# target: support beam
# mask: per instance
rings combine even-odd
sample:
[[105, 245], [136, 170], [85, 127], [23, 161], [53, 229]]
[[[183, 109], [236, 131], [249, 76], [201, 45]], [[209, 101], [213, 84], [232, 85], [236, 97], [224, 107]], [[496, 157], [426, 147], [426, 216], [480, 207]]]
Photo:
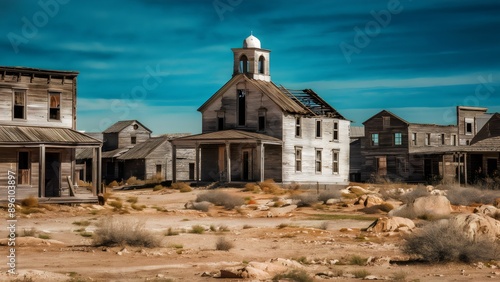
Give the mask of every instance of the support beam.
[[457, 168], [458, 174], [458, 183], [460, 187], [461, 185], [461, 155], [462, 154], [458, 153], [458, 164]]
[[231, 166], [230, 149], [230, 143], [228, 142], [227, 141], [225, 145], [226, 153], [226, 178], [228, 179], [226, 179], [228, 183], [231, 182]]
[[41, 198], [45, 197], [45, 146], [46, 145], [42, 144], [39, 149], [39, 197]]
[[97, 173], [97, 185], [99, 193], [104, 193], [104, 188], [102, 184], [102, 146], [99, 146], [98, 149], [98, 156], [97, 160], [98, 164]]
[[197, 183], [200, 179], [200, 147], [198, 143], [196, 143], [195, 148], [195, 180]]
[[98, 159], [99, 155], [98, 152], [98, 148], [93, 148], [92, 153], [92, 185], [93, 183], [92, 192], [93, 196], [97, 196], [98, 192], [100, 189], [98, 181]]
[[176, 145], [172, 145], [172, 181], [174, 184], [177, 180], [176, 175], [176, 152], [177, 148]]
[[468, 183], [467, 184], [468, 179], [467, 172], [467, 153], [464, 153], [464, 186], [466, 187]]
[[258, 143], [257, 148], [257, 159], [259, 166], [259, 181], [262, 182], [264, 181], [264, 177], [265, 177], [264, 173], [265, 169], [264, 156], [265, 151], [264, 150], [264, 144], [260, 143]]

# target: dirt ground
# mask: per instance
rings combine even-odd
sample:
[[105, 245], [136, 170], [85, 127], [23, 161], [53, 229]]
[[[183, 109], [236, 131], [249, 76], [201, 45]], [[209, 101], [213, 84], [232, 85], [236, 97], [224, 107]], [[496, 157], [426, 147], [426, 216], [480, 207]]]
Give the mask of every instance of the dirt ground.
[[[122, 199], [124, 204], [120, 212], [107, 204], [103, 206], [84, 204], [75, 206], [61, 205], [46, 206], [27, 214], [18, 213], [16, 251], [16, 276], [7, 275], [6, 263], [1, 264], [0, 281], [222, 281], [261, 281], [266, 279], [216, 278], [224, 270], [236, 271], [254, 263], [281, 263], [280, 271], [293, 269], [292, 265], [304, 270], [316, 281], [330, 280], [359, 281], [359, 276], [380, 280], [416, 281], [500, 281], [500, 269], [494, 264], [462, 264], [458, 263], [436, 264], [413, 263], [399, 250], [404, 238], [401, 234], [379, 234], [363, 231], [378, 217], [385, 214], [365, 214], [359, 211], [362, 207], [358, 205], [340, 203], [328, 206], [301, 207], [287, 213], [268, 218], [269, 212], [246, 208], [227, 210], [221, 207], [211, 207], [208, 212], [188, 210], [183, 205], [196, 198], [197, 194], [211, 191], [196, 189], [187, 193], [171, 190], [154, 191], [145, 189], [130, 191], [113, 191], [112, 197]], [[145, 228], [162, 237], [162, 246], [157, 248], [126, 247], [93, 247], [91, 233], [96, 230], [98, 222], [106, 218], [113, 218], [144, 224]], [[240, 197], [253, 200], [258, 204], [265, 204], [276, 196], [269, 194], [256, 194], [236, 189], [221, 189]], [[231, 242], [235, 246], [228, 251], [216, 250], [216, 243], [220, 236]], [[137, 197], [137, 206], [146, 205], [142, 211], [134, 210], [127, 201], [131, 197]], [[370, 260], [366, 265], [357, 265], [350, 262], [354, 256]], [[201, 235], [189, 232], [195, 225], [201, 225], [206, 229]], [[8, 246], [1, 246], [3, 260], [7, 261]], [[9, 232], [3, 227], [0, 232], [0, 238], [7, 238]], [[7, 219], [7, 209], [0, 209], [1, 216]], [[169, 229], [179, 235], [166, 236]], [[34, 237], [22, 237], [30, 233], [34, 233]], [[278, 273], [269, 272], [272, 277]]]

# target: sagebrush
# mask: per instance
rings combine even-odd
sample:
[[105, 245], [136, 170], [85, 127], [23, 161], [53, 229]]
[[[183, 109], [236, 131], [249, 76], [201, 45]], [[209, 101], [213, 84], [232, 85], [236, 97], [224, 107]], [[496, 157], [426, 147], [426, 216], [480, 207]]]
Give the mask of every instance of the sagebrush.
[[112, 218], [106, 218], [98, 223], [97, 228], [94, 233], [93, 242], [94, 246], [121, 246], [125, 245], [132, 246], [137, 246], [150, 248], [159, 247], [161, 244], [161, 239], [155, 234], [145, 228], [145, 223], [137, 221], [136, 222], [124, 220], [119, 220]]
[[244, 199], [240, 197], [221, 191], [210, 191], [212, 192], [207, 192], [197, 195], [196, 202], [204, 202], [204, 201], [212, 203], [217, 206], [225, 206], [223, 207], [229, 210], [233, 209], [238, 206], [240, 206], [244, 204]]

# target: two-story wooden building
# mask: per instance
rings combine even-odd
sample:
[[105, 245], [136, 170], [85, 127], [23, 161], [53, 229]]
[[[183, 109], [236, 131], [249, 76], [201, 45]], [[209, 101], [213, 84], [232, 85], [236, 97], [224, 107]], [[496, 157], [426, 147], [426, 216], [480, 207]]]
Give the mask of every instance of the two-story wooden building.
[[[251, 35], [243, 41], [243, 48], [232, 48], [234, 57], [232, 78], [198, 109], [202, 114], [202, 133], [172, 140], [175, 155], [178, 148], [195, 148], [196, 156], [196, 179], [203, 181], [262, 181], [266, 179], [273, 179], [279, 182], [318, 183], [344, 184], [348, 183], [349, 167], [349, 132], [350, 122], [311, 89], [293, 90], [275, 84], [271, 81], [270, 70], [270, 50], [261, 48], [261, 43], [255, 36]], [[174, 164], [174, 182], [176, 180]]]
[[[95, 200], [100, 186], [100, 163], [101, 141], [76, 131], [76, 124], [77, 72], [48, 70], [19, 67], [0, 67], [0, 189], [2, 194], [7, 195], [7, 171], [13, 171], [16, 176], [16, 195], [19, 200], [31, 195], [37, 196], [46, 201], [64, 201]], [[76, 148], [89, 148], [92, 153], [92, 195], [81, 195], [71, 187], [75, 178], [75, 152]]]

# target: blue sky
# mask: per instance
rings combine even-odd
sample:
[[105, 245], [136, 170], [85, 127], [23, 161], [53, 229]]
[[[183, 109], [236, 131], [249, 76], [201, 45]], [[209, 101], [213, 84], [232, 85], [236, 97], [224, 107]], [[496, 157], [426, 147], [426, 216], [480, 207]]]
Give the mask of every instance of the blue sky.
[[312, 88], [356, 126], [384, 108], [390, 110], [411, 122], [445, 124], [454, 123], [454, 107], [460, 105], [488, 107], [492, 113], [500, 110], [500, 2], [496, 0], [459, 1], [455, 0], [361, 0], [357, 1], [323, 0], [298, 1], [290, 0], [188, 0], [184, 1], [142, 0], [33, 0], [0, 0], [1, 65], [78, 71], [78, 130], [101, 131], [118, 120], [137, 119], [153, 130], [155, 134], [181, 132], [199, 133], [201, 129], [201, 114], [195, 110], [232, 77], [232, 48], [241, 46], [243, 41], [251, 32], [261, 40], [262, 48], [271, 49], [271, 77], [274, 82], [293, 89]]

